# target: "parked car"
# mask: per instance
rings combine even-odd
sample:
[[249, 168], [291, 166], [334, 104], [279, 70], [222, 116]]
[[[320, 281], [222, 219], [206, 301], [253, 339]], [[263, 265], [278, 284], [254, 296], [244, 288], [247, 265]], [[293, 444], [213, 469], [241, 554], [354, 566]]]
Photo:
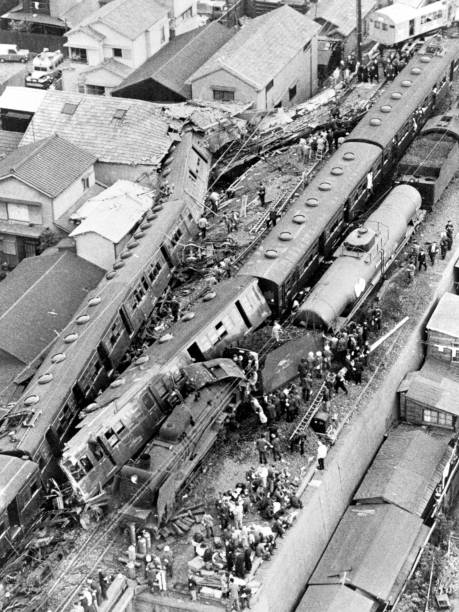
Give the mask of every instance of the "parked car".
[[10, 61], [13, 62], [19, 62], [26, 63], [30, 57], [30, 53], [28, 49], [21, 49], [15, 44], [0, 44], [0, 62]]

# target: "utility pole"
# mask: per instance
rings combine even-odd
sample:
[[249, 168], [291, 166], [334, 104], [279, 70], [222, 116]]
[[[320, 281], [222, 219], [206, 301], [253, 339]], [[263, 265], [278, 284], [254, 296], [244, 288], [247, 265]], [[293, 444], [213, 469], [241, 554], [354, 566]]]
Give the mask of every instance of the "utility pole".
[[362, 9], [361, 0], [356, 0], [357, 25], [357, 60], [361, 65], [362, 61]]

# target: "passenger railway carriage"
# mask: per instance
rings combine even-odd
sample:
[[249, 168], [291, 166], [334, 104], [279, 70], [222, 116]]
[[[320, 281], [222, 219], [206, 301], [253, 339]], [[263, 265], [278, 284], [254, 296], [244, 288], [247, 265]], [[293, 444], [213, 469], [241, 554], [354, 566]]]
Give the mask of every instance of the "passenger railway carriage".
[[[367, 203], [374, 189], [386, 181], [391, 170], [429, 114], [455, 74], [458, 52], [458, 42], [443, 40], [414, 58], [387, 88], [379, 100], [325, 165], [235, 277], [210, 292], [209, 311], [204, 300], [191, 315], [185, 315], [172, 333], [153, 345], [149, 362], [138, 364], [134, 377], [143, 385], [155, 375], [156, 358], [178, 370], [192, 360], [199, 361], [218, 356], [230, 340], [251, 331], [273, 314], [277, 316], [288, 310], [296, 293], [311, 280], [320, 263], [331, 255], [339, 243], [348, 224]], [[0, 472], [12, 456], [25, 457], [36, 463], [42, 473], [57, 466], [62, 440], [80, 406], [91, 404], [96, 392], [108, 378], [143, 321], [152, 310], [156, 297], [162, 292], [173, 269], [178, 242], [187, 236], [199, 215], [210, 165], [210, 161], [197, 136], [190, 132], [183, 139], [165, 165], [173, 191], [171, 200], [149, 212], [112, 270], [59, 338], [16, 407], [4, 416], [0, 428]], [[129, 396], [129, 376], [110, 389], [118, 394], [118, 403]], [[18, 506], [26, 502], [17, 497]]]
[[298, 291], [308, 283], [319, 266], [336, 248], [349, 222], [364, 208], [375, 188], [384, 183], [393, 167], [434, 108], [436, 103], [446, 93], [457, 69], [458, 41], [443, 40], [429, 44], [430, 53], [417, 54], [386, 89], [377, 102], [349, 135], [346, 141], [324, 166], [270, 234], [264, 240], [248, 263], [241, 269], [240, 274], [256, 277], [274, 313], [279, 314], [288, 309]]

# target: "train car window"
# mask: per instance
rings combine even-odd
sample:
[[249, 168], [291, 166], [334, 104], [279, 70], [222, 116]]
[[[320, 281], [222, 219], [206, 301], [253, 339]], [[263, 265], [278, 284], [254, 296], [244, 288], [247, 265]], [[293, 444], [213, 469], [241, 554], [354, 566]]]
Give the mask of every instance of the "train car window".
[[1, 522], [0, 520], [0, 535], [1, 535], [6, 532], [7, 528], [6, 520], [2, 520]]
[[152, 263], [149, 270], [147, 274], [149, 279], [152, 284], [161, 272], [161, 267], [160, 263]]
[[30, 495], [33, 496], [39, 489], [38, 481], [37, 483], [36, 481], [32, 483], [30, 487]]
[[223, 323], [224, 322], [219, 322], [215, 327], [216, 330], [220, 341], [222, 339], [228, 335], [228, 332], [225, 327]]
[[68, 460], [64, 461], [63, 465], [68, 471], [76, 481], [77, 481], [81, 480], [84, 476], [84, 472], [80, 466], [79, 464], [75, 463], [75, 464]]
[[190, 213], [188, 213], [188, 219], [189, 221], [193, 221], [193, 215]]
[[112, 448], [116, 447], [120, 440], [112, 428], [111, 428], [106, 431], [104, 435], [108, 443], [111, 447]]
[[171, 243], [174, 247], [178, 243], [183, 234], [182, 230], [179, 227], [173, 235], [171, 241]]
[[83, 455], [80, 459], [80, 463], [86, 473], [89, 473], [93, 468], [94, 467], [91, 461], [87, 455]]
[[126, 429], [126, 426], [120, 421], [116, 423], [113, 428], [115, 432], [118, 436]]
[[99, 461], [103, 458], [104, 454], [102, 449], [98, 442], [91, 437], [88, 440], [88, 447], [91, 452], [95, 458]]
[[145, 276], [142, 276], [142, 277], [141, 281], [144, 288], [147, 292], [149, 289], [149, 285]]
[[143, 404], [147, 410], [151, 410], [155, 403], [153, 396], [148, 392], [147, 392], [142, 395], [141, 400]]
[[189, 178], [190, 176], [191, 180], [196, 181], [197, 179], [197, 174], [190, 169], [189, 170]]
[[8, 505], [7, 510], [8, 518], [10, 526], [15, 526], [19, 525], [20, 521], [19, 520], [19, 513], [16, 499], [15, 499]]
[[110, 330], [109, 343], [112, 348], [116, 343], [120, 336], [122, 332], [123, 327], [122, 323], [121, 318], [118, 317], [112, 325]]

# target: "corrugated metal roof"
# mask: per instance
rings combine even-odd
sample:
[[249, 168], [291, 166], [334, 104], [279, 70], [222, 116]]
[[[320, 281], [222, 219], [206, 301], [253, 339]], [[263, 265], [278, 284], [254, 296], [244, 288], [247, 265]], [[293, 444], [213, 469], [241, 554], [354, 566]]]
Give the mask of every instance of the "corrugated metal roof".
[[92, 232], [101, 235], [115, 244], [120, 242], [140, 220], [152, 205], [152, 195], [143, 185], [126, 180], [119, 180], [110, 187], [89, 200], [71, 216], [74, 220], [80, 218], [81, 222], [69, 235], [73, 237]]
[[[53, 90], [48, 90], [42, 104], [37, 110], [20, 144], [25, 145], [55, 133], [96, 156], [98, 161], [118, 164], [158, 166], [161, 160], [167, 153], [173, 141], [168, 135], [168, 121], [164, 118], [160, 107], [144, 101], [83, 94]], [[114, 114], [119, 110], [127, 110], [122, 119], [117, 119]]]
[[407, 401], [415, 402], [422, 407], [443, 411], [459, 417], [459, 406], [457, 400], [459, 393], [459, 381], [455, 369], [434, 359], [427, 359], [421, 370], [412, 374], [406, 395]]
[[386, 601], [423, 524], [420, 518], [391, 504], [381, 504], [379, 505], [351, 506], [346, 511], [310, 580], [310, 585], [331, 584], [341, 584], [344, 580], [349, 585], [365, 591], [372, 596]]
[[[425, 510], [428, 502], [442, 476], [443, 469], [451, 453], [451, 448], [447, 445], [452, 434], [438, 430], [431, 433], [415, 426], [401, 425], [390, 433], [388, 438], [383, 444], [354, 497], [355, 503], [364, 500], [371, 501], [380, 499], [397, 505], [410, 512], [421, 516]], [[421, 447], [423, 452], [418, 452]]]
[[169, 8], [166, 2], [164, 4], [150, 0], [112, 0], [109, 3], [97, 10], [81, 21], [75, 30], [70, 30], [66, 35], [70, 35], [79, 29], [80, 26], [95, 26], [100, 23], [118, 32], [129, 39], [134, 40], [150, 28], [153, 24], [167, 16]]
[[434, 331], [454, 337], [459, 339], [459, 296], [451, 293], [445, 293], [440, 299], [436, 308], [425, 327], [429, 331]]
[[25, 364], [29, 364], [56, 338], [56, 334], [63, 329], [89, 291], [95, 288], [103, 275], [103, 270], [69, 252], [46, 255], [24, 259], [0, 284], [0, 349], [15, 357]]
[[203, 28], [196, 29], [176, 37], [129, 75], [124, 80], [115, 90], [119, 95], [123, 90], [148, 79], [155, 81], [186, 98], [191, 98], [191, 86], [185, 84], [186, 80], [224, 44], [234, 35], [234, 30], [228, 28], [217, 22], [212, 22]]
[[248, 82], [259, 90], [266, 86], [275, 76], [279, 74], [302, 48], [308, 42], [315, 36], [320, 28], [314, 21], [286, 5], [251, 20], [246, 24], [218, 51], [194, 73], [189, 78], [190, 83], [221, 69], [233, 72], [244, 81]]
[[[316, 20], [321, 20], [326, 21], [336, 26], [337, 31], [345, 37], [352, 33], [356, 28], [356, 5], [355, 0], [319, 0], [316, 5], [312, 10]], [[377, 5], [376, 0], [361, 0], [362, 10], [362, 17], [365, 18]]]
[[375, 602], [364, 595], [351, 589], [344, 585], [314, 585], [308, 587], [299, 605], [294, 612], [375, 612], [377, 609]]
[[56, 197], [69, 187], [89, 168], [96, 162], [96, 158], [90, 153], [80, 148], [59, 136], [55, 135], [25, 146], [21, 146], [0, 161], [0, 180], [13, 176], [52, 198]]

